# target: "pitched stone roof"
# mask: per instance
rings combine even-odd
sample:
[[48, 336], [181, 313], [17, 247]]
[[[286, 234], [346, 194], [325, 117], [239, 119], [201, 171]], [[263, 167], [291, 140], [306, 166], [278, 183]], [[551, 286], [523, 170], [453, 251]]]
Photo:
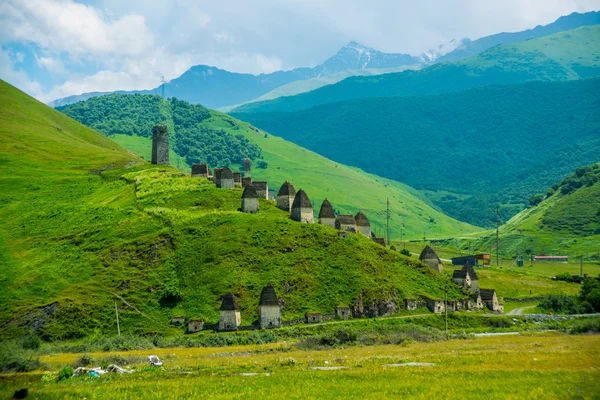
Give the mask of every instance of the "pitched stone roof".
[[266, 181], [253, 181], [252, 184], [257, 190], [267, 190], [268, 186], [268, 182]]
[[365, 214], [360, 211], [359, 211], [354, 218], [357, 226], [370, 226], [370, 224]]
[[226, 167], [224, 168], [223, 168], [220, 174], [220, 179], [233, 179], [233, 173], [230, 168]]
[[196, 164], [192, 164], [192, 173], [195, 174], [209, 174], [210, 172], [210, 170], [207, 164], [203, 163], [199, 164], [194, 163]]
[[278, 196], [294, 196], [296, 195], [296, 191], [293, 185], [287, 181], [285, 181], [285, 182], [281, 187], [277, 195]]
[[335, 215], [334, 210], [331, 204], [328, 200], [327, 197], [323, 202], [321, 206], [319, 214], [319, 218], [335, 218]]
[[271, 283], [268, 283], [262, 290], [260, 297], [259, 306], [279, 306], [278, 299], [274, 288]]
[[242, 199], [258, 199], [258, 195], [253, 185], [249, 185], [245, 187], [242, 195]]
[[354, 216], [351, 215], [341, 214], [336, 217], [336, 222], [339, 222], [340, 225], [355, 225], [356, 222], [355, 221]]
[[492, 301], [495, 293], [495, 290], [493, 289], [480, 289], [480, 295], [483, 301]]
[[237, 301], [233, 293], [228, 293], [224, 296], [223, 301], [220, 310], [223, 311], [239, 311], [239, 307], [237, 303]]
[[419, 260], [430, 259], [436, 259], [441, 262], [439, 258], [433, 249], [428, 245], [423, 249], [423, 250], [421, 254], [420, 255]]
[[464, 269], [452, 271], [454, 272], [453, 273], [452, 278], [455, 279], [465, 279], [468, 271], [463, 268]]
[[292, 208], [312, 208], [312, 205], [307, 195], [303, 189], [301, 189], [296, 193], [292, 206]]

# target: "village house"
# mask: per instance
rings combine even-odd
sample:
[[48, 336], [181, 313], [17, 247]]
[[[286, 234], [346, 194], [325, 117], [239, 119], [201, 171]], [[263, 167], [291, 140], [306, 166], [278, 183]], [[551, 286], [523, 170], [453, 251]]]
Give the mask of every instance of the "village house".
[[350, 308], [346, 306], [340, 306], [336, 307], [336, 316], [338, 319], [347, 320], [351, 318], [352, 318], [352, 313]]
[[253, 181], [252, 184], [254, 187], [260, 199], [261, 198], [268, 199], [268, 182], [266, 181]]
[[270, 282], [263, 289], [260, 296], [259, 305], [259, 325], [261, 329], [270, 328], [275, 328], [281, 326], [281, 314], [279, 302], [274, 288]]
[[333, 207], [326, 197], [321, 206], [318, 218], [319, 220], [319, 224], [335, 228], [335, 221], [336, 219]]
[[209, 168], [208, 164], [192, 164], [191, 175], [193, 177], [197, 177], [210, 178], [212, 175], [210, 168]]
[[305, 316], [306, 318], [306, 322], [309, 323], [319, 323], [323, 322], [323, 317], [322, 313], [318, 312], [307, 312]]
[[235, 187], [233, 174], [230, 168], [226, 167], [222, 169], [221, 170], [217, 179], [215, 183], [218, 188], [221, 188], [232, 189]]
[[224, 296], [220, 310], [218, 329], [221, 331], [230, 331], [237, 330], [241, 323], [241, 319], [239, 307], [236, 299], [233, 293], [228, 293]]
[[425, 298], [427, 304], [427, 308], [432, 312], [435, 313], [441, 313], [445, 311], [445, 307], [444, 302], [443, 300], [437, 300], [429, 298]]
[[251, 185], [245, 187], [242, 196], [242, 205], [240, 211], [247, 213], [255, 213], [259, 212], [259, 203], [258, 196], [254, 187]]
[[314, 217], [313, 208], [311, 203], [307, 195], [303, 189], [300, 189], [296, 194], [292, 205], [291, 214], [291, 218], [292, 220], [304, 223], [314, 223]]
[[443, 265], [440, 259], [432, 248], [428, 244], [423, 250], [420, 255], [419, 260], [430, 267], [434, 270], [441, 273], [443, 270]]
[[482, 303], [489, 309], [494, 312], [502, 313], [504, 307], [500, 304], [496, 293], [494, 289], [485, 289], [481, 288], [479, 292], [480, 294]]
[[291, 212], [291, 208], [296, 194], [296, 190], [292, 184], [286, 180], [280, 189], [277, 195], [277, 200], [276, 198], [278, 208], [287, 212]]
[[355, 219], [356, 231], [359, 233], [361, 233], [367, 237], [371, 238], [371, 231], [370, 224], [365, 214], [360, 211], [359, 211], [354, 218]]
[[356, 222], [353, 215], [341, 214], [336, 217], [335, 226], [336, 229], [344, 231], [356, 233]]
[[203, 320], [195, 319], [190, 319], [188, 323], [187, 333], [193, 333], [198, 332], [202, 330], [204, 325], [204, 321]]

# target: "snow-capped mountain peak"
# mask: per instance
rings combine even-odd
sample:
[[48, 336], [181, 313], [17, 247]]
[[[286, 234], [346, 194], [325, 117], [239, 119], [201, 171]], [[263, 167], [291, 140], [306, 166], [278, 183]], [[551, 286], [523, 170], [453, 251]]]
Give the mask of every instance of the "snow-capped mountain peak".
[[464, 38], [459, 40], [453, 39], [447, 43], [442, 44], [435, 48], [421, 54], [418, 58], [424, 63], [433, 63], [439, 58], [461, 47], [466, 45], [472, 41], [468, 38]]

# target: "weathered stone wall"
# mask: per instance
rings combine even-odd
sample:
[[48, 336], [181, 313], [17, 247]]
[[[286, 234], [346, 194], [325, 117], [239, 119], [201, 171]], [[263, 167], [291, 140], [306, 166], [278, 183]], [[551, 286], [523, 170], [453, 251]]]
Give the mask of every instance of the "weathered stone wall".
[[188, 327], [187, 331], [190, 333], [194, 333], [199, 331], [203, 329], [204, 323], [204, 321], [200, 320], [190, 320], [188, 323]]
[[371, 236], [371, 230], [370, 226], [360, 226], [360, 225], [355, 228], [359, 231], [357, 232], [360, 233], [368, 237], [369, 239]]
[[320, 313], [307, 313], [306, 316], [306, 322], [309, 323], [318, 323], [323, 322], [323, 315]]
[[335, 218], [320, 218], [319, 220], [319, 224], [330, 227], [335, 228]]
[[234, 179], [226, 179], [220, 178], [216, 183], [216, 184], [218, 188], [233, 189], [235, 186]]
[[349, 307], [337, 307], [336, 310], [336, 317], [340, 319], [345, 320], [352, 318], [352, 313]]
[[237, 330], [241, 323], [241, 319], [240, 312], [232, 310], [221, 310], [220, 315], [218, 329], [224, 331]]
[[285, 195], [280, 195], [282, 196], [277, 196], [277, 207], [282, 210], [289, 212], [291, 211], [291, 208], [294, 198], [293, 196]]
[[281, 323], [280, 317], [281, 315], [279, 306], [259, 306], [259, 325], [261, 329], [280, 327]]
[[242, 199], [242, 206], [241, 211], [247, 213], [255, 213], [259, 212], [259, 202], [257, 198], [244, 198], [246, 199]]
[[152, 131], [153, 135], [152, 144], [152, 157], [151, 164], [169, 164], [169, 147], [167, 126], [155, 126]]
[[294, 208], [291, 212], [291, 216], [292, 220], [293, 220], [304, 223], [314, 223], [314, 218], [313, 209], [311, 208]]

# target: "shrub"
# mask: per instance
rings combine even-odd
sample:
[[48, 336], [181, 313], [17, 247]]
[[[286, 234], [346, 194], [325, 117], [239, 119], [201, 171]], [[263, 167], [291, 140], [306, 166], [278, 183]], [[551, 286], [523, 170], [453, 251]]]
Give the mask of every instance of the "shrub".
[[44, 365], [39, 359], [32, 356], [28, 356], [25, 351], [23, 351], [22, 347], [13, 342], [14, 343], [5, 343], [0, 346], [0, 373], [29, 372], [37, 369], [41, 369]]
[[73, 363], [73, 367], [76, 368], [81, 367], [85, 367], [94, 363], [94, 360], [89, 354], [85, 354], [82, 356], [77, 360]]
[[410, 251], [406, 249], [402, 249], [401, 251], [400, 249], [400, 253], [406, 256], [410, 256], [409, 257], [411, 256], [411, 252]]
[[557, 313], [576, 314], [584, 312], [584, 308], [581, 303], [577, 298], [561, 294], [550, 294], [542, 298], [539, 305], [540, 308], [545, 310]]
[[600, 318], [596, 317], [597, 318], [593, 318], [576, 321], [571, 328], [569, 332], [573, 334], [591, 333], [590, 332], [596, 333], [600, 333]]
[[73, 368], [69, 365], [61, 368], [58, 374], [58, 381], [65, 380], [63, 379], [68, 379], [72, 377], [74, 372]]
[[35, 350], [39, 349], [41, 343], [40, 339], [37, 335], [33, 334], [25, 337], [23, 341], [22, 346], [24, 349]]
[[544, 198], [544, 195], [540, 194], [535, 194], [529, 198], [529, 205], [533, 207], [534, 206], [536, 206], [542, 202]]

